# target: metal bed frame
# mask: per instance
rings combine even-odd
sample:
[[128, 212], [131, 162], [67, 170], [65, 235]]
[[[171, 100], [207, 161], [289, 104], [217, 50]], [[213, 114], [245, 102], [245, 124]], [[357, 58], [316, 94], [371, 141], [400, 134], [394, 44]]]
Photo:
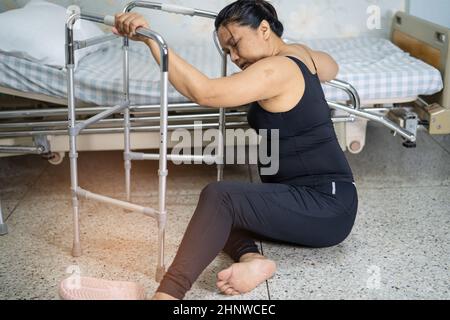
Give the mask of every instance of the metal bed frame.
[[[169, 104], [167, 94], [168, 89], [169, 53], [165, 40], [156, 32], [140, 27], [135, 33], [156, 41], [160, 49], [161, 96], [160, 105], [144, 106], [131, 105], [129, 98], [129, 38], [123, 38], [123, 85], [124, 99], [117, 106], [77, 108], [75, 100], [74, 69], [74, 52], [79, 49], [115, 39], [116, 35], [109, 35], [81, 41], [74, 41], [74, 25], [77, 20], [82, 19], [114, 26], [114, 17], [80, 13], [73, 13], [68, 19], [66, 25], [66, 60], [68, 95], [68, 108], [31, 110], [0, 111], [0, 119], [28, 118], [61, 115], [68, 114], [68, 119], [60, 121], [46, 121], [22, 123], [0, 124], [0, 133], [0, 137], [33, 137], [35, 145], [30, 147], [22, 146], [0, 146], [0, 152], [24, 154], [30, 153], [39, 154], [47, 154], [51, 152], [46, 135], [69, 135], [71, 184], [74, 229], [72, 255], [78, 258], [82, 253], [80, 238], [79, 211], [79, 198], [98, 201], [145, 214], [157, 220], [158, 224], [158, 257], [156, 271], [156, 281], [160, 281], [165, 273], [164, 254], [165, 227], [167, 218], [166, 197], [167, 161], [206, 161], [217, 164], [217, 181], [223, 180], [225, 152], [224, 136], [226, 127], [247, 126], [245, 121], [226, 122], [226, 118], [244, 116], [245, 112], [226, 112], [224, 108], [219, 108], [220, 112], [169, 116], [169, 107], [173, 110], [201, 110], [202, 106], [194, 103]], [[85, 190], [79, 186], [77, 160], [77, 138], [82, 134], [96, 134], [100, 133], [124, 133], [124, 157], [126, 201], [111, 198]], [[203, 124], [202, 128], [218, 128], [220, 133], [218, 141], [218, 153], [214, 156], [178, 155], [168, 155], [168, 130], [180, 128], [187, 129], [194, 128], [193, 124], [169, 125], [169, 119], [175, 121], [188, 121], [218, 118], [218, 123]], [[159, 160], [159, 200], [158, 210], [131, 203], [131, 162], [139, 160]], [[350, 106], [328, 100], [329, 107], [349, 114], [349, 116], [335, 117], [332, 122], [354, 122], [357, 116], [380, 123], [399, 134], [407, 141], [416, 142], [415, 132], [411, 132], [381, 115], [361, 108], [358, 92], [348, 83], [334, 79], [325, 84], [344, 90], [350, 97]], [[123, 12], [129, 12], [135, 8], [142, 8], [165, 11], [171, 13], [215, 19], [218, 13], [174, 5], [142, 1], [133, 1], [126, 5]], [[131, 132], [148, 132], [159, 131], [159, 153], [152, 154], [138, 153], [131, 150]], [[222, 59], [221, 69], [223, 77], [227, 75], [227, 56], [221, 49], [214, 31], [214, 40]], [[158, 112], [159, 116], [131, 118], [131, 112]], [[141, 124], [159, 121], [159, 125], [150, 126]], [[111, 116], [122, 113], [123, 117], [111, 120]], [[79, 115], [90, 117], [80, 120]], [[139, 124], [133, 126], [132, 122]]]

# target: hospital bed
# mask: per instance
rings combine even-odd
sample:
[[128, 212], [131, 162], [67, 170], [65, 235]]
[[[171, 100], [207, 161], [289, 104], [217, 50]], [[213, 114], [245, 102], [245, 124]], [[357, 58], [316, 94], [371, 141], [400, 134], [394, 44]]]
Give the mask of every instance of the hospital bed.
[[[331, 53], [340, 65], [339, 79], [351, 85], [360, 97], [360, 107], [371, 112], [387, 114], [389, 119], [405, 127], [409, 124], [410, 131], [414, 131], [414, 123], [423, 124], [431, 134], [450, 134], [448, 121], [450, 108], [449, 69], [449, 38], [447, 29], [402, 13], [397, 13], [394, 18], [391, 40], [376, 38], [356, 38], [301, 41], [313, 48]], [[66, 71], [11, 56], [0, 54], [0, 93], [4, 94], [0, 99], [0, 142], [3, 154], [31, 152], [44, 154], [54, 164], [60, 163], [68, 149], [68, 138], [66, 132], [66, 108], [67, 104]], [[84, 107], [79, 113], [83, 117], [115, 103], [122, 98], [121, 69], [116, 66], [121, 65], [121, 40], [117, 39], [81, 60], [75, 74], [77, 106]], [[142, 106], [156, 106], [159, 98], [158, 67], [143, 45], [131, 42], [130, 47], [130, 99], [134, 104]], [[170, 106], [170, 129], [186, 125], [191, 127], [196, 116], [210, 127], [218, 127], [216, 111], [187, 104], [187, 100], [169, 85], [169, 96]], [[79, 138], [79, 150], [122, 150], [124, 146], [120, 137], [120, 119], [105, 120]], [[173, 49], [202, 71], [212, 77], [220, 76], [222, 60], [212, 41], [180, 46], [172, 44]], [[157, 128], [158, 123], [157, 114], [150, 108], [141, 108], [132, 115], [133, 147], [137, 149], [150, 149], [158, 147]], [[353, 153], [360, 153], [365, 146], [366, 118], [356, 118], [350, 122], [335, 121], [336, 133], [343, 149]], [[351, 103], [344, 82], [339, 90], [328, 83], [323, 85], [327, 100], [347, 104]], [[234, 110], [227, 110], [227, 128], [246, 126], [245, 107]], [[237, 71], [235, 66], [228, 62], [227, 70], [229, 74]], [[334, 116], [344, 116], [348, 113], [335, 110]], [[402, 110], [412, 110], [416, 114], [396, 111], [398, 106]], [[17, 149], [7, 147], [21, 145]], [[50, 114], [52, 121], [48, 121]]]
[[[111, 204], [148, 215], [158, 220], [158, 235], [159, 247], [156, 279], [160, 280], [164, 273], [164, 233], [167, 213], [165, 205], [167, 160], [192, 160], [211, 161], [217, 164], [218, 170], [217, 179], [222, 181], [226, 138], [222, 135], [217, 142], [219, 152], [210, 159], [204, 156], [187, 155], [179, 156], [169, 155], [168, 131], [180, 128], [194, 129], [197, 121], [202, 121], [201, 128], [217, 128], [224, 134], [226, 128], [247, 127], [245, 106], [230, 110], [219, 109], [215, 111], [188, 101], [168, 85], [167, 45], [162, 37], [153, 31], [140, 29], [140, 34], [156, 40], [161, 47], [161, 67], [144, 72], [152, 64], [150, 60], [133, 60], [133, 55], [149, 57], [148, 49], [143, 55], [142, 49], [130, 43], [126, 38], [122, 40], [110, 35], [85, 41], [73, 41], [73, 24], [80, 19], [112, 25], [112, 18], [82, 13], [72, 15], [67, 22], [66, 70], [59, 70], [8, 57], [2, 60], [4, 66], [14, 66], [18, 77], [28, 76], [30, 81], [15, 81], [16, 87], [3, 82], [1, 89], [5, 94], [51, 103], [47, 105], [36, 104], [35, 109], [15, 107], [0, 111], [0, 136], [3, 140], [0, 150], [9, 154], [35, 153], [45, 155], [54, 163], [61, 162], [63, 153], [68, 151], [70, 160], [72, 200], [74, 211], [74, 237], [73, 256], [81, 255], [78, 203], [80, 197]], [[344, 138], [358, 139], [358, 133], [346, 134], [346, 126], [356, 123], [361, 118], [365, 121], [376, 121], [398, 134], [411, 146], [415, 143], [418, 119], [409, 107], [387, 109], [362, 107], [368, 105], [374, 106], [389, 103], [398, 104], [416, 101], [419, 95], [436, 93], [442, 89], [441, 73], [417, 59], [411, 59], [408, 55], [398, 50], [391, 63], [407, 58], [410, 74], [402, 69], [400, 81], [386, 70], [389, 85], [382, 90], [385, 100], [373, 93], [387, 80], [379, 74], [371, 75], [365, 91], [362, 83], [357, 90], [350, 82], [334, 80], [324, 84], [328, 103], [335, 111], [333, 120], [337, 126], [344, 125]], [[78, 151], [124, 149], [126, 201], [114, 199], [84, 190], [78, 185], [77, 162]], [[157, 210], [130, 203], [130, 173], [132, 160], [159, 160], [159, 206]], [[133, 1], [123, 11], [139, 7], [214, 19], [216, 14], [212, 12], [151, 2]], [[219, 48], [215, 37], [216, 48], [205, 45], [191, 49], [195, 54], [190, 58], [203, 57], [191, 63], [197, 66], [214, 51], [220, 67], [216, 76], [224, 76], [229, 73], [228, 59]], [[98, 57], [94, 54], [84, 58], [74, 72], [74, 50], [105, 42], [114, 42], [98, 51], [105, 69], [92, 67]], [[353, 49], [363, 41], [374, 41], [365, 44], [373, 47], [361, 53], [361, 57], [367, 56], [368, 51], [378, 47], [378, 52], [387, 55], [387, 49], [396, 50], [388, 41], [372, 39], [352, 39], [344, 43], [344, 48], [351, 43]], [[352, 82], [364, 81], [364, 74], [359, 72], [377, 64], [372, 61], [358, 65]], [[349, 147], [354, 152], [359, 152], [363, 144], [354, 140]], [[159, 147], [159, 153], [138, 153], [131, 150], [144, 149], [155, 149]], [[119, 70], [122, 80], [107, 72], [115, 69], [121, 64], [123, 68]], [[307, 43], [316, 50], [327, 42]], [[25, 145], [21, 139], [32, 139], [33, 144]], [[399, 90], [393, 81], [406, 85]], [[183, 48], [173, 47], [184, 57]], [[212, 70], [201, 70], [213, 77]], [[414, 18], [398, 14], [405, 19]], [[378, 64], [377, 69], [387, 67]], [[115, 56], [116, 52], [121, 52], [121, 56]], [[365, 94], [362, 102], [360, 93]], [[446, 92], [442, 101], [446, 101]], [[422, 88], [424, 82], [429, 84]]]

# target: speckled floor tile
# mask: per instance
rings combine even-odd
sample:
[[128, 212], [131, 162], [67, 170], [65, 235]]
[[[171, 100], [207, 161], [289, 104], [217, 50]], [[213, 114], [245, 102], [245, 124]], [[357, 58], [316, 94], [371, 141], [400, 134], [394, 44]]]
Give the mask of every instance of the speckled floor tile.
[[[85, 152], [79, 154], [78, 171], [79, 183], [81, 187], [92, 192], [121, 198], [125, 198], [125, 181], [122, 156], [121, 152]], [[180, 166], [169, 162], [168, 166], [169, 174], [167, 180], [167, 186], [168, 198], [175, 192], [177, 196], [183, 194], [187, 195], [196, 193], [209, 183], [217, 180], [217, 170], [215, 165], [201, 165], [193, 164]], [[60, 166], [49, 166], [30, 190], [29, 197], [47, 197], [50, 193], [54, 199], [70, 199], [70, 170], [69, 163], [66, 159]], [[132, 165], [131, 188], [132, 196], [152, 196], [158, 194], [158, 161], [135, 161]], [[224, 174], [227, 180], [241, 180], [246, 178], [247, 167], [240, 165], [226, 166]]]
[[[67, 276], [66, 270], [79, 270], [82, 275], [129, 281], [136, 281], [144, 285], [149, 293], [153, 293], [157, 287], [154, 277], [157, 253], [157, 225], [151, 218], [135, 213], [127, 213], [120, 209], [84, 200], [81, 205], [81, 233], [84, 256], [75, 259], [70, 255], [72, 236], [72, 223], [70, 202], [62, 200], [35, 202], [31, 200], [24, 200], [9, 221], [10, 234], [0, 239], [0, 250], [2, 254], [0, 258], [0, 299], [58, 299], [57, 286], [60, 280]], [[179, 243], [196, 205], [196, 200], [191, 198], [187, 203], [168, 205], [168, 220], [166, 232], [166, 264], [172, 261]], [[231, 260], [221, 253], [214, 262], [203, 272], [186, 299], [230, 299], [219, 293], [215, 286], [216, 273], [229, 266]], [[253, 292], [240, 298], [253, 299], [267, 299], [267, 289], [264, 285]], [[146, 205], [157, 204], [157, 199], [150, 200], [146, 197], [137, 200]]]
[[264, 253], [278, 263], [278, 271], [274, 278], [269, 281], [269, 291], [272, 299], [450, 299], [449, 262], [448, 255], [450, 248], [450, 187], [436, 187], [434, 188], [407, 188], [394, 190], [372, 190], [359, 193], [359, 212], [353, 232], [346, 241], [336, 247], [323, 249], [309, 249], [267, 242], [263, 243]]
[[[250, 294], [236, 299], [307, 299], [317, 298], [332, 299], [365, 299], [450, 298], [448, 275], [449, 232], [450, 156], [447, 137], [435, 138], [420, 131], [416, 150], [402, 148], [400, 137], [391, 137], [388, 129], [370, 124], [368, 130], [368, 141], [365, 150], [359, 155], [346, 154], [354, 172], [360, 196], [360, 211], [353, 233], [343, 244], [333, 248], [314, 250], [263, 242], [264, 253], [278, 262], [278, 271], [267, 287], [264, 283]], [[57, 299], [57, 283], [68, 275], [66, 269], [79, 269], [82, 275], [139, 282], [151, 293], [158, 287], [154, 279], [154, 269], [156, 265], [156, 224], [151, 218], [90, 201], [81, 201], [81, 226], [84, 255], [76, 260], [70, 256], [72, 241], [72, 216], [69, 187], [70, 183], [68, 158], [59, 166], [53, 166], [36, 156], [0, 158], [0, 197], [5, 212], [14, 211], [7, 221], [10, 233], [0, 239], [0, 299]], [[166, 240], [166, 264], [172, 261], [186, 226], [195, 208], [202, 188], [216, 179], [216, 166], [185, 165], [181, 166], [169, 165], [168, 189], [167, 193], [169, 217]], [[90, 191], [124, 198], [124, 172], [121, 152], [80, 152], [79, 169], [80, 185]], [[157, 161], [133, 162], [132, 180], [133, 202], [157, 207]], [[191, 299], [230, 299], [218, 293], [215, 287], [215, 275], [232, 261], [221, 253], [202, 274], [186, 298]], [[249, 172], [247, 166], [226, 166], [225, 180], [247, 181]], [[259, 181], [254, 165], [251, 169], [255, 182]]]
[[0, 199], [1, 201], [1, 205], [3, 217], [3, 220], [7, 222], [8, 218], [14, 209], [15, 209], [19, 202], [19, 200], [4, 200]]
[[394, 137], [390, 134], [390, 130], [373, 123], [369, 123], [367, 133], [367, 141], [365, 149], [359, 155], [346, 154], [354, 174], [355, 180], [360, 188], [393, 188], [409, 186], [433, 186], [450, 185], [450, 156], [449, 152], [443, 149], [433, 138], [423, 131], [418, 132], [417, 148], [411, 149], [403, 148], [401, 137]]
[[444, 149], [450, 154], [450, 135], [435, 135], [437, 136], [432, 136], [432, 139], [435, 141]]
[[0, 199], [9, 200], [15, 199], [20, 201], [33, 185], [38, 177], [42, 174], [46, 167], [49, 165], [47, 161], [38, 156], [31, 155], [27, 156], [21, 156], [0, 158]]

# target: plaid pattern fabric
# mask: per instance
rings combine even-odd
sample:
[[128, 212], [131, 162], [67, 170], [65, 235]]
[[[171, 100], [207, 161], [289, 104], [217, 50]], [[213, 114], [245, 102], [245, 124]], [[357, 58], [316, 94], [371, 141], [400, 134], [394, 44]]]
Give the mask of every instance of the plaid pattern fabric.
[[[441, 74], [437, 69], [416, 58], [411, 57], [408, 53], [403, 51], [387, 39], [365, 37], [361, 38], [318, 40], [306, 42], [312, 49], [329, 52], [341, 67], [337, 78], [347, 82], [355, 87], [362, 101], [367, 100], [404, 98], [422, 95], [431, 95], [443, 89], [443, 82]], [[348, 99], [347, 95], [341, 90], [324, 85], [324, 91], [328, 100], [339, 101]]]
[[[346, 39], [312, 40], [302, 42], [314, 49], [327, 52], [335, 58], [341, 67], [337, 78], [348, 82], [356, 88], [362, 100], [403, 98], [421, 95], [430, 95], [440, 91], [443, 87], [442, 77], [438, 70], [404, 52], [386, 39], [376, 38], [350, 38]], [[123, 99], [121, 39], [100, 46], [99, 50], [83, 58], [75, 72], [75, 92], [77, 100], [100, 105], [115, 105]], [[57, 97], [66, 97], [66, 71], [52, 67], [44, 66], [37, 63], [5, 54], [0, 54], [0, 85], [26, 92], [39, 93]], [[141, 43], [130, 42], [130, 97], [133, 104], [158, 104], [160, 93], [159, 79], [160, 77], [159, 68], [151, 56], [149, 49]], [[210, 77], [215, 78], [220, 77], [221, 59], [212, 41], [207, 43], [200, 43], [187, 46], [172, 46], [175, 52]], [[327, 99], [333, 101], [348, 100], [347, 95], [341, 90], [324, 85], [324, 91]], [[169, 85], [169, 99], [171, 103], [185, 102], [189, 101]], [[233, 64], [229, 62], [229, 74], [240, 71]]]

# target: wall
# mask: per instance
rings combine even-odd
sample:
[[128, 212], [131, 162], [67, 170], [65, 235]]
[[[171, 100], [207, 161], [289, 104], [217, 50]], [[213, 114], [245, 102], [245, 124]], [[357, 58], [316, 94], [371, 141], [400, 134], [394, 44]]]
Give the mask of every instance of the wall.
[[450, 1], [446, 0], [409, 0], [408, 7], [409, 13], [416, 16], [434, 23], [450, 28]]
[[[405, 11], [405, 0], [283, 0], [273, 0], [272, 2], [278, 10], [281, 20], [285, 25], [286, 32], [285, 36], [297, 39], [346, 37], [353, 36], [367, 36], [388, 37], [393, 14], [398, 10]], [[199, 38], [210, 39], [213, 28], [212, 20], [199, 18], [183, 17], [178, 15], [166, 14], [154, 11], [145, 11], [153, 29], [164, 35], [169, 43], [173, 41], [181, 42]], [[129, 0], [98, 0], [94, 1], [84, 0], [49, 0], [52, 2], [67, 6], [71, 4], [79, 5], [83, 11], [101, 14], [112, 14], [119, 11]], [[163, 0], [159, 2], [178, 4], [217, 12], [227, 4], [233, 2], [232, 0]], [[367, 11], [369, 7], [374, 5], [378, 7], [380, 12], [380, 28], [371, 30], [366, 26], [370, 15]], [[1, 0], [0, 5], [0, 11], [16, 8], [24, 5], [29, 0]]]

